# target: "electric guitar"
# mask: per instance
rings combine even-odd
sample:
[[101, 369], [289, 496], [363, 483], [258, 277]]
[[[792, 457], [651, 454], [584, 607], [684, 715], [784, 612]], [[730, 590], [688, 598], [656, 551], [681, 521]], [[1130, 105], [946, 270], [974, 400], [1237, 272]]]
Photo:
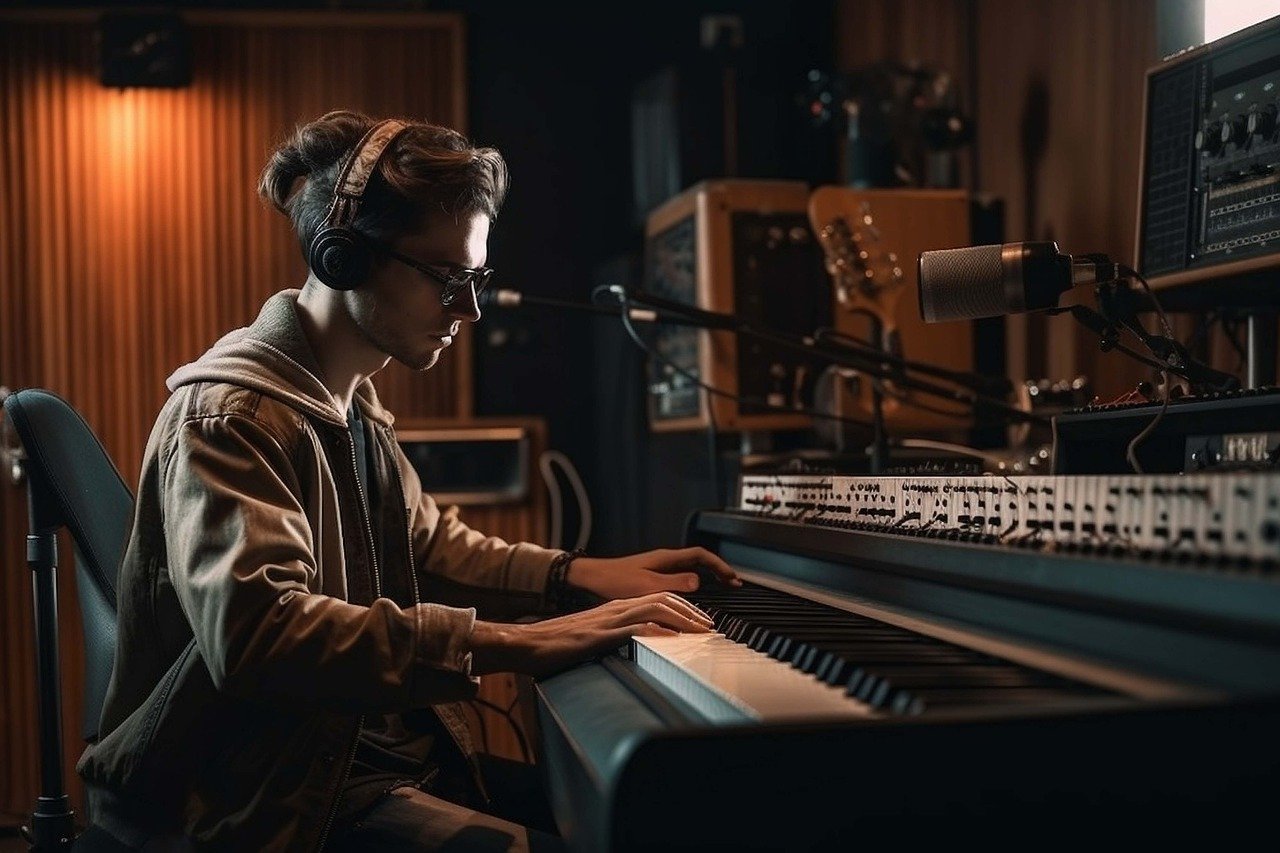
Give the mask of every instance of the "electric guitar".
[[[867, 316], [871, 321], [872, 343], [884, 352], [901, 358], [903, 352], [896, 317], [898, 304], [905, 291], [905, 276], [896, 254], [885, 247], [868, 201], [862, 199], [851, 209], [844, 188], [824, 187], [813, 191], [809, 206], [810, 221], [824, 252], [825, 267], [832, 278], [837, 302], [845, 310]], [[891, 381], [842, 368], [841, 372], [855, 400], [856, 414], [866, 416], [874, 411], [874, 396], [878, 389], [886, 391], [882, 396], [882, 410], [887, 415], [897, 410], [900, 404]]]

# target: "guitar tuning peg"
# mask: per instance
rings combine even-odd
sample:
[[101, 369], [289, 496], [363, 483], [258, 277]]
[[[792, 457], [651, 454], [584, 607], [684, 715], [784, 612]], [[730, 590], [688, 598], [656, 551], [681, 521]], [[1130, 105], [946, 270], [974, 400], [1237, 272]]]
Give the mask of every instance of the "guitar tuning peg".
[[887, 255], [887, 259], [892, 263], [896, 264], [898, 259], [895, 253], [889, 252]]

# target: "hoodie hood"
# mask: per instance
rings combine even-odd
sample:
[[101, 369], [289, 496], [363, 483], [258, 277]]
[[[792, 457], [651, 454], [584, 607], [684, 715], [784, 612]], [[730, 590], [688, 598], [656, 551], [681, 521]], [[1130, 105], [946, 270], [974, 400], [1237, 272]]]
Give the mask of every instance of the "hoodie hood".
[[[278, 292], [264, 304], [257, 319], [250, 325], [228, 332], [195, 361], [176, 369], [165, 382], [171, 393], [183, 386], [201, 382], [227, 383], [262, 393], [303, 413], [345, 428], [347, 424], [345, 413], [339, 412], [323, 382], [319, 378], [320, 370], [313, 351], [298, 319], [296, 302], [300, 291], [295, 289]], [[355, 397], [364, 416], [384, 425], [391, 425], [393, 418], [380, 404], [371, 381], [366, 379], [356, 388]]]

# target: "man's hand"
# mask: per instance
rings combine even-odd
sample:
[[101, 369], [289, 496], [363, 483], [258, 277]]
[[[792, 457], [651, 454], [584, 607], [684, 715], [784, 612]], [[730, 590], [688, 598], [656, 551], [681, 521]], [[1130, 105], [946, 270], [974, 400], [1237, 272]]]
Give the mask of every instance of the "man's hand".
[[478, 675], [493, 672], [515, 672], [538, 676], [546, 675], [616, 649], [633, 636], [665, 636], [685, 632], [704, 633], [711, 630], [712, 620], [698, 608], [676, 595], [665, 592], [606, 603], [586, 611], [533, 623], [508, 624], [477, 621], [471, 636], [472, 672]]
[[607, 600], [634, 597], [661, 591], [691, 592], [698, 589], [700, 581], [696, 569], [707, 568], [720, 582], [733, 586], [741, 586], [741, 582], [732, 568], [717, 555], [700, 546], [680, 549], [659, 549], [618, 558], [600, 558], [578, 557], [570, 565], [565, 579], [568, 585]]

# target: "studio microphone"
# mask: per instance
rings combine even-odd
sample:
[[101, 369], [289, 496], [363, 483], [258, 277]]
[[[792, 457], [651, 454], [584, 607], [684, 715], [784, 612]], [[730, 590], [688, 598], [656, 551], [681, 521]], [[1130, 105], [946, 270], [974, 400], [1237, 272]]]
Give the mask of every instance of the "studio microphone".
[[991, 317], [1056, 308], [1062, 293], [1076, 286], [1115, 280], [1118, 276], [1117, 266], [1103, 255], [1072, 256], [1060, 253], [1056, 241], [997, 244], [921, 252], [918, 263], [918, 280], [921, 317], [930, 323]]

